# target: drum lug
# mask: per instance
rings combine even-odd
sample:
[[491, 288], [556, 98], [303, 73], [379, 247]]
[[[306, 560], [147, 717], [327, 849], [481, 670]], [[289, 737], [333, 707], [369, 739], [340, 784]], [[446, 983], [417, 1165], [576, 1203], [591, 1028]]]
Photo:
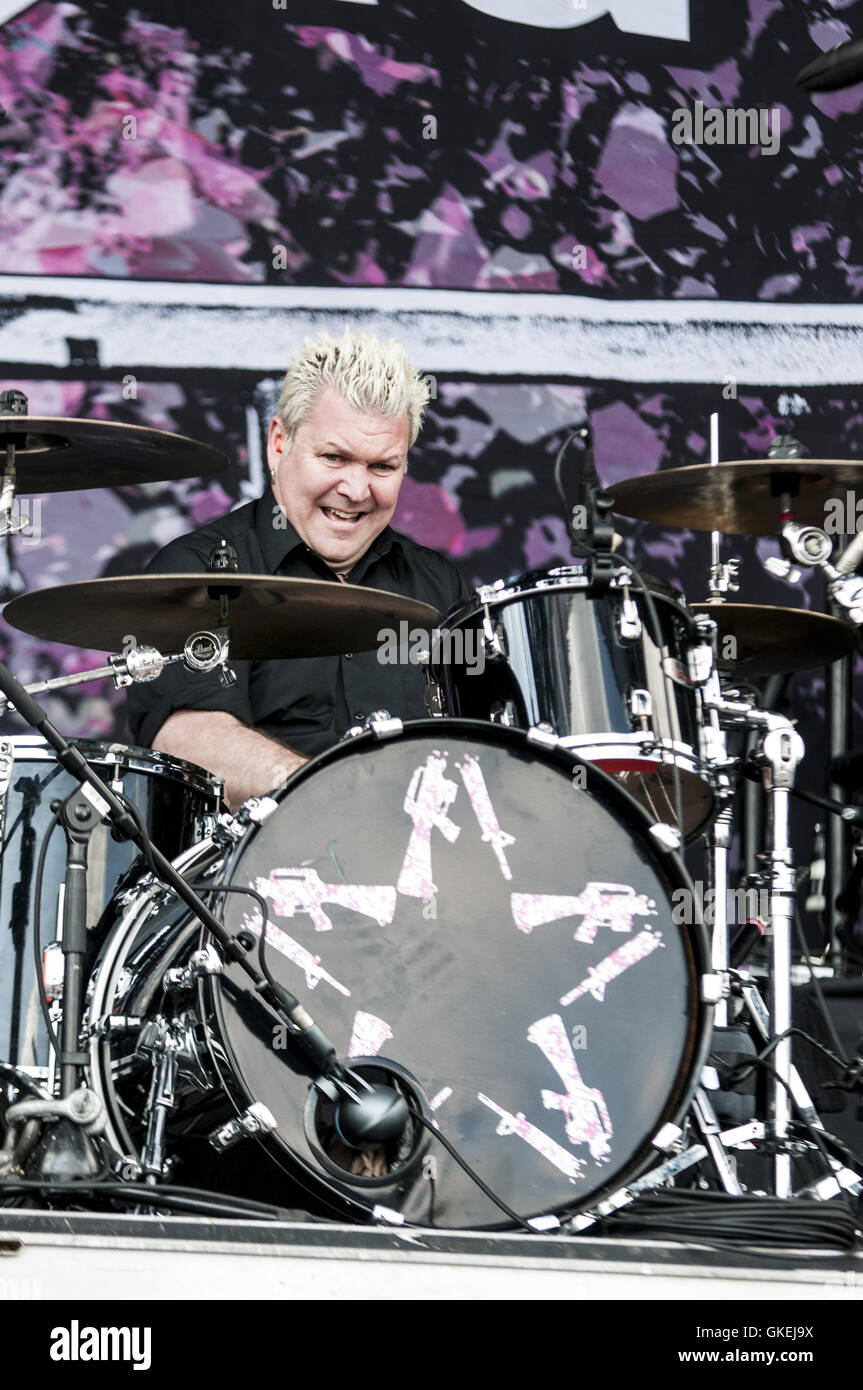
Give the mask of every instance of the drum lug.
[[278, 807], [278, 803], [273, 797], [254, 797], [249, 799], [242, 808], [247, 819], [259, 825], [263, 824]]
[[244, 1138], [261, 1133], [271, 1132], [277, 1129], [277, 1121], [268, 1108], [261, 1102], [254, 1102], [239, 1117], [229, 1121], [212, 1132], [209, 1136], [209, 1143], [217, 1152], [223, 1152]]
[[682, 1137], [683, 1131], [680, 1127], [671, 1123], [666, 1123], [657, 1133], [651, 1141], [652, 1146], [661, 1152], [670, 1153], [675, 1149]]
[[192, 989], [200, 977], [219, 975], [223, 969], [223, 963], [212, 944], [208, 944], [193, 953], [186, 967], [171, 967], [165, 972], [162, 982], [167, 993], [181, 993]]
[[423, 692], [424, 704], [429, 715], [433, 717], [442, 717], [444, 713], [444, 700], [442, 688], [437, 682], [431, 679], [427, 679]]
[[669, 853], [679, 850], [683, 843], [683, 836], [679, 827], [660, 822], [650, 826], [650, 834], [663, 851]]
[[545, 748], [552, 749], [557, 748], [562, 742], [561, 738], [552, 731], [548, 725], [538, 725], [530, 728], [527, 732], [527, 738], [529, 742]]
[[724, 972], [705, 973], [701, 978], [701, 1001], [710, 1004], [715, 1004], [730, 996], [731, 991], [729, 975]]
[[714, 656], [712, 644], [706, 641], [688, 648], [686, 657], [689, 679], [693, 686], [702, 686], [709, 680], [714, 668]]
[[626, 588], [617, 615], [619, 637], [622, 642], [637, 642], [641, 637], [643, 628], [637, 604], [630, 596], [628, 588]]
[[404, 725], [402, 720], [391, 716], [387, 710], [378, 710], [369, 715], [364, 721], [364, 728], [373, 733], [378, 740], [382, 740], [397, 737], [403, 732]]
[[647, 728], [648, 722], [651, 718], [653, 713], [652, 700], [650, 693], [647, 689], [634, 687], [629, 690], [628, 699], [630, 718], [633, 725], [639, 725], [643, 728]]

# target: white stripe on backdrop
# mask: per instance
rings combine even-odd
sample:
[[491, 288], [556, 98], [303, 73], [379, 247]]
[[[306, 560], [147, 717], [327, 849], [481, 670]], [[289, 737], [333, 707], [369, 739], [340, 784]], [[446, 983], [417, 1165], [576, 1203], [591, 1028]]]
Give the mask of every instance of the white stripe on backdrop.
[[210, 368], [267, 371], [281, 367], [289, 346], [321, 328], [339, 332], [347, 322], [402, 341], [421, 369], [428, 372], [642, 382], [719, 383], [732, 375], [739, 384], [790, 387], [858, 384], [863, 378], [863, 317], [857, 305], [740, 303], [697, 300], [617, 302], [559, 295], [389, 288], [360, 289], [218, 285], [21, 276], [0, 277], [0, 310], [7, 310], [0, 332], [0, 362], [67, 367], [67, 338], [96, 340], [103, 371], [140, 368]]

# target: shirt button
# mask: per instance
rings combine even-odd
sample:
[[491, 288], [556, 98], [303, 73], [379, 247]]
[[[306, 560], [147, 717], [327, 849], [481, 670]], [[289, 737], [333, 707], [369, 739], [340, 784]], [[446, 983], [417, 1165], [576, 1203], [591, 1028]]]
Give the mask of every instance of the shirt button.
[[360, 722], [364, 720], [366, 716], [364, 712], [356, 712], [353, 717], [356, 721]]
[[353, 659], [353, 653], [349, 652], [345, 653], [344, 654], [344, 659], [349, 660]]

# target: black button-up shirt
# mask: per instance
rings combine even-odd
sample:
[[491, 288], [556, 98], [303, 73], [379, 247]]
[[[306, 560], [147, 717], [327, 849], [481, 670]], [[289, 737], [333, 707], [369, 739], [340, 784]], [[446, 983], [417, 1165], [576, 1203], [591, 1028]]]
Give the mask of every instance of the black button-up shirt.
[[[171, 667], [153, 682], [130, 687], [127, 712], [134, 743], [149, 746], [168, 717], [181, 709], [223, 711], [303, 755], [314, 756], [332, 745], [365, 716], [382, 707], [402, 719], [426, 717], [423, 668], [410, 663], [382, 664], [376, 649], [339, 656], [257, 661], [230, 660], [238, 680], [234, 686], [223, 687], [216, 672], [193, 674], [181, 666]], [[338, 581], [336, 574], [303, 542], [277, 505], [269, 486], [261, 498], [169, 544], [150, 561], [148, 573], [206, 572], [211, 551], [223, 537], [237, 550], [239, 572]], [[386, 527], [348, 575], [348, 582], [412, 597], [444, 612], [469, 592], [451, 560]]]

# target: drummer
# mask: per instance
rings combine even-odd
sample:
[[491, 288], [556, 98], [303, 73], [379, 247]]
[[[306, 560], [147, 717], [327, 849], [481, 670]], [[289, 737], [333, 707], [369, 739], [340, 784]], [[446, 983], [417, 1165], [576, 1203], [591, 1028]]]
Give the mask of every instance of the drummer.
[[[260, 498], [169, 544], [149, 563], [148, 572], [205, 572], [211, 552], [223, 538], [237, 551], [238, 573], [284, 576], [364, 585], [417, 599], [443, 612], [465, 596], [468, 589], [452, 561], [389, 527], [407, 468], [407, 455], [419, 434], [429, 389], [398, 343], [347, 329], [340, 339], [323, 332], [293, 353], [266, 441], [270, 482]], [[132, 741], [203, 766], [225, 783], [227, 803], [234, 809], [250, 796], [264, 795], [374, 711], [383, 708], [401, 718], [425, 718], [422, 668], [412, 663], [383, 664], [376, 649], [331, 657], [229, 662], [237, 683], [225, 686], [216, 672], [193, 674], [181, 666], [171, 667], [152, 683], [133, 686], [128, 697]]]

